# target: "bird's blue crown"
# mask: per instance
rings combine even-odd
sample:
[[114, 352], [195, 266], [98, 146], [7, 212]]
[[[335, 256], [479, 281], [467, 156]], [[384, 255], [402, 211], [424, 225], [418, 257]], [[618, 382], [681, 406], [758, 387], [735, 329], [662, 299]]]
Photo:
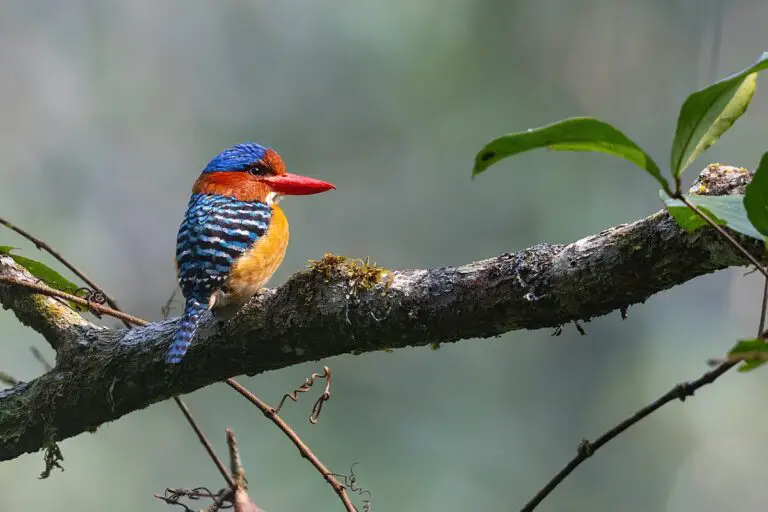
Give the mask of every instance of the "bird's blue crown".
[[222, 152], [211, 160], [203, 170], [203, 173], [234, 171], [239, 171], [249, 166], [254, 164], [263, 158], [269, 148], [253, 142], [247, 142], [234, 145]]

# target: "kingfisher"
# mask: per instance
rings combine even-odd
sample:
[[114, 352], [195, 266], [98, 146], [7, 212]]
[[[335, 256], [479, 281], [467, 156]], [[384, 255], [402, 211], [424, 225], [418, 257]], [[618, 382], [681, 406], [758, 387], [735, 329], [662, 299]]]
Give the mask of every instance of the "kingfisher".
[[334, 185], [318, 179], [287, 173], [284, 161], [274, 149], [252, 142], [233, 145], [213, 158], [202, 171], [192, 188], [192, 194], [177, 235], [176, 262], [178, 281], [185, 300], [184, 312], [166, 356], [167, 363], [179, 363], [187, 352], [202, 314], [209, 308], [218, 319], [229, 319], [264, 286], [283, 261], [290, 233], [287, 219], [278, 203], [284, 195], [309, 195], [335, 189]]

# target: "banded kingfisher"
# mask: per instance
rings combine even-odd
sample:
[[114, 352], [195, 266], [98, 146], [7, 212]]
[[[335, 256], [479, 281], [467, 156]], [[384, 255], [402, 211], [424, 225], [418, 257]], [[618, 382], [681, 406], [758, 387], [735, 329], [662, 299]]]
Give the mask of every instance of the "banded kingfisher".
[[287, 173], [284, 161], [274, 149], [251, 142], [232, 146], [213, 158], [204, 169], [194, 184], [185, 215], [178, 231], [176, 251], [177, 276], [185, 301], [184, 312], [165, 359], [169, 363], [179, 363], [187, 352], [202, 314], [208, 309], [219, 319], [229, 319], [263, 287], [280, 265], [286, 252], [289, 236], [288, 222], [278, 202], [285, 195], [305, 195], [323, 192], [336, 188], [332, 184], [313, 178]]

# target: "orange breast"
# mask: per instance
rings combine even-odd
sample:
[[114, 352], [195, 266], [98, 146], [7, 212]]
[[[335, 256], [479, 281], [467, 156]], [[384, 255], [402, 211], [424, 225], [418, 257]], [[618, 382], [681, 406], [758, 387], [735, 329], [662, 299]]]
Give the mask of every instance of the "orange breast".
[[226, 287], [233, 296], [234, 301], [245, 303], [260, 289], [265, 285], [283, 261], [289, 240], [289, 228], [286, 216], [278, 205], [272, 205], [272, 216], [269, 227], [264, 236], [257, 240], [253, 247], [236, 261], [230, 273]]

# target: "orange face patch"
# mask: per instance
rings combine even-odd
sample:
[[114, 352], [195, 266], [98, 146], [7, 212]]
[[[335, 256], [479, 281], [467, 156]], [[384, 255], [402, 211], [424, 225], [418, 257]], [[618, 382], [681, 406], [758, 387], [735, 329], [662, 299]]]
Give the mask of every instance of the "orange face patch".
[[243, 201], [257, 201], [266, 202], [267, 195], [270, 191], [268, 186], [257, 178], [245, 172], [237, 172], [226, 171], [222, 172], [204, 173], [196, 180], [192, 190], [193, 193], [210, 194], [228, 196]]

